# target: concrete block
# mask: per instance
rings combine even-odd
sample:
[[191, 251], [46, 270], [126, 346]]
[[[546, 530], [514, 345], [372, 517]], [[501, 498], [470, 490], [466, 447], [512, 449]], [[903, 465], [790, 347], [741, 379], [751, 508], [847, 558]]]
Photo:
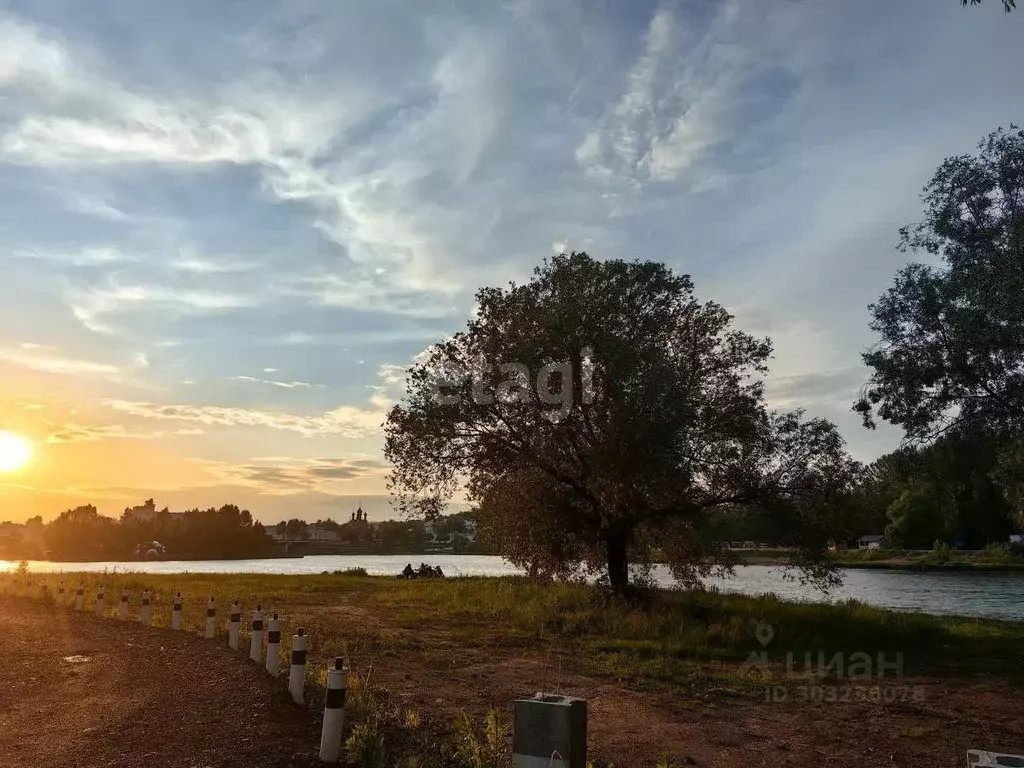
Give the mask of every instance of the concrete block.
[[1024, 756], [999, 753], [981, 750], [968, 750], [967, 754], [968, 758], [968, 768], [991, 768], [995, 767], [1008, 768], [1024, 768]]
[[587, 758], [587, 700], [553, 694], [538, 693], [532, 699], [516, 700], [514, 704], [514, 724], [513, 747], [515, 768], [586, 768]]

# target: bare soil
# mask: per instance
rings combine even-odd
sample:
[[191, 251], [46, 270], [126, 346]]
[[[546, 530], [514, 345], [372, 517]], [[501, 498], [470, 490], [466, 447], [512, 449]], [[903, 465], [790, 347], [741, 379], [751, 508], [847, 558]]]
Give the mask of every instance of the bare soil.
[[316, 735], [311, 711], [292, 705], [267, 674], [240, 654], [187, 633], [141, 626], [136, 622], [122, 622], [0, 596], [0, 756], [1, 768], [100, 767], [118, 768], [132, 766], [191, 768], [306, 766], [315, 764]]

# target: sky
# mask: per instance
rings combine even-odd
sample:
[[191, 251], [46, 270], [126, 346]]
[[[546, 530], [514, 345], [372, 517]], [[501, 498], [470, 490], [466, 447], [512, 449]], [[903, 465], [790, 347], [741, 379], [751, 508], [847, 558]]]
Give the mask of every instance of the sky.
[[587, 0], [272, 2], [8, 0], [0, 4], [0, 427], [30, 437], [35, 459], [19, 472], [0, 475], [0, 519], [21, 520], [92, 502], [109, 515], [149, 498], [174, 509], [236, 502], [267, 523], [291, 517], [345, 519], [360, 502], [372, 520], [390, 517], [380, 423], [403, 390], [403, 371], [421, 350], [465, 325], [478, 287], [525, 280], [543, 257], [579, 249], [599, 258], [654, 259], [693, 276], [699, 297], [727, 305], [740, 327], [775, 341], [768, 402], [835, 420], [856, 459], [870, 460], [900, 443], [896, 429], [865, 430], [849, 407], [867, 376], [859, 353], [873, 341], [866, 310], [907, 258], [895, 250], [898, 227], [920, 217], [919, 191], [945, 156], [970, 152], [985, 133], [1023, 118], [1019, 52], [1024, 12], [1006, 15], [995, 0], [965, 10], [957, 0], [720, 0]]

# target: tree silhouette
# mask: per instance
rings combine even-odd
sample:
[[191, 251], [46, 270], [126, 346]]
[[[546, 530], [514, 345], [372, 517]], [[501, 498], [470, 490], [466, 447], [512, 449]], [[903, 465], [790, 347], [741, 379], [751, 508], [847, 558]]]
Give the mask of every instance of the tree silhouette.
[[690, 278], [655, 262], [598, 261], [581, 252], [546, 260], [526, 285], [482, 289], [477, 296], [479, 311], [466, 330], [433, 347], [425, 359], [410, 369], [406, 398], [387, 415], [385, 452], [394, 467], [389, 480], [395, 505], [403, 511], [435, 517], [461, 486], [478, 505], [483, 538], [517, 563], [606, 568], [612, 586], [621, 591], [628, 586], [630, 564], [664, 556], [683, 580], [729, 560], [720, 542], [708, 535], [708, 517], [725, 505], [747, 502], [773, 518], [786, 541], [802, 548], [808, 572], [820, 576], [831, 503], [849, 487], [854, 468], [832, 423], [803, 419], [801, 413], [772, 413], [765, 408], [762, 379], [771, 350], [770, 342], [733, 329], [730, 314], [716, 303], [697, 301]]

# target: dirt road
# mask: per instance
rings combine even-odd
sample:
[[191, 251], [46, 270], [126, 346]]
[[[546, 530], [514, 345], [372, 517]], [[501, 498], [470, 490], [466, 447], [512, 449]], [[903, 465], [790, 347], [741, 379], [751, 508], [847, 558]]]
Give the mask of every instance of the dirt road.
[[306, 766], [315, 764], [317, 737], [310, 711], [291, 705], [265, 674], [241, 654], [186, 633], [145, 627], [0, 596], [0, 768], [98, 767], [133, 766], [191, 768]]

